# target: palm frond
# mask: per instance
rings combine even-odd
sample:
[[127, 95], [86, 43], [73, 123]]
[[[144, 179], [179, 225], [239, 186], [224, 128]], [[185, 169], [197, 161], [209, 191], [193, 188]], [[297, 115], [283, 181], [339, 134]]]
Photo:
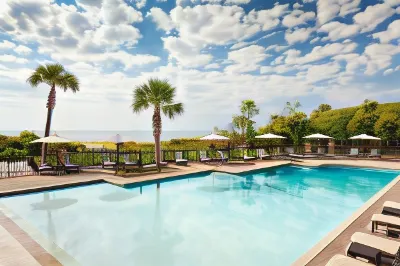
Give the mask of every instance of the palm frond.
[[175, 104], [171, 104], [162, 106], [162, 110], [165, 116], [166, 116], [170, 119], [174, 119], [175, 116], [183, 114], [184, 110], [184, 107], [182, 103], [177, 103]]
[[143, 84], [135, 87], [133, 94], [133, 102], [132, 104], [133, 112], [138, 113], [149, 108], [150, 104], [149, 97], [149, 93], [150, 89], [147, 84]]
[[60, 86], [64, 91], [67, 91], [69, 89], [73, 91], [74, 93], [78, 91], [79, 91], [79, 81], [77, 77], [71, 73], [65, 72], [65, 73], [60, 75], [57, 80], [56, 85]]

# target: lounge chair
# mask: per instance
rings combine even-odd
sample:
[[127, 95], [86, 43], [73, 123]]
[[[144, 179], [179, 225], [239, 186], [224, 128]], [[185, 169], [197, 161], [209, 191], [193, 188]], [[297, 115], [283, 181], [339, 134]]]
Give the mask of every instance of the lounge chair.
[[395, 216], [400, 217], [400, 203], [395, 202], [391, 201], [386, 201], [385, 203], [384, 201], [383, 207], [382, 214], [387, 215]]
[[123, 157], [124, 157], [124, 161], [123, 168], [124, 170], [128, 170], [134, 168], [139, 168], [139, 162], [137, 161], [130, 161], [129, 154], [124, 154]]
[[176, 151], [175, 156], [176, 165], [187, 166], [188, 162], [188, 160], [187, 159], [183, 159], [183, 152], [177, 152]]
[[200, 159], [200, 162], [207, 163], [211, 162], [212, 160], [212, 159], [207, 157], [207, 151], [200, 151], [199, 153], [200, 157], [199, 155]]
[[398, 217], [381, 214], [374, 214], [371, 219], [372, 225], [372, 232], [376, 231], [377, 230], [379, 225], [385, 226], [387, 228], [383, 230], [386, 231], [386, 235], [389, 235], [390, 229], [400, 229], [400, 218]]
[[347, 155], [350, 157], [358, 157], [359, 155], [359, 149], [357, 148], [351, 148], [350, 152], [351, 153]]
[[365, 262], [352, 258], [342, 255], [336, 254], [338, 255], [335, 255], [330, 259], [326, 265], [327, 266], [371, 266], [371, 264]]
[[317, 149], [317, 153], [322, 155], [326, 153], [326, 148], [324, 147], [318, 147]]
[[54, 169], [51, 165], [45, 164], [40, 165], [42, 166], [38, 166], [34, 160], [32, 156], [28, 161], [28, 165], [32, 168], [32, 170], [40, 175], [43, 173], [49, 173], [54, 174]]
[[257, 149], [257, 154], [258, 158], [260, 158], [262, 160], [271, 159], [271, 156], [267, 154], [266, 154], [264, 149]]
[[71, 172], [71, 171], [75, 172], [80, 173], [80, 165], [72, 164], [70, 162], [70, 157], [67, 153], [64, 157], [64, 161], [61, 161], [60, 159], [61, 166], [62, 164], [65, 168], [66, 173], [67, 172]]
[[110, 157], [107, 155], [103, 155], [102, 162], [102, 168], [110, 167], [113, 168], [116, 166], [116, 162], [112, 162], [110, 161]]
[[[392, 259], [393, 260], [400, 248], [400, 242], [398, 242], [393, 240], [387, 239], [373, 235], [368, 234], [359, 232], [357, 232], [353, 234], [351, 238], [351, 242], [356, 243], [357, 243], [377, 249], [381, 251], [383, 255], [386, 255], [383, 257], [388, 257]], [[348, 249], [347, 251], [346, 249], [346, 255], [347, 253]]]
[[220, 156], [221, 157], [220, 160], [221, 160], [220, 164], [222, 165], [223, 163], [228, 161], [228, 158], [223, 155], [225, 154], [221, 151], [217, 151], [217, 152]]
[[244, 161], [249, 161], [256, 160], [256, 157], [251, 156], [247, 156], [247, 154], [245, 154], [243, 158]]
[[367, 156], [370, 158], [381, 158], [381, 156], [378, 152], [378, 149], [371, 149], [371, 151], [370, 155]]
[[294, 148], [292, 147], [285, 147], [285, 153], [288, 154], [294, 154]]

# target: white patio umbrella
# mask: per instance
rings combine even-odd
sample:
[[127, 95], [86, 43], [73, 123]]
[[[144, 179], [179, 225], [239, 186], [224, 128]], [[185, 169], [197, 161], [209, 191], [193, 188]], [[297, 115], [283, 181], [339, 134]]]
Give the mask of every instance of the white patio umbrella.
[[227, 137], [215, 134], [212, 133], [212, 134], [205, 136], [199, 139], [202, 140], [229, 140], [229, 138]]
[[35, 140], [30, 143], [66, 143], [71, 142], [71, 140], [60, 137], [55, 133], [53, 135], [46, 137]]
[[317, 133], [318, 134], [314, 134], [307, 136], [306, 136], [302, 138], [311, 139], [333, 139], [332, 137]]
[[354, 136], [349, 138], [349, 139], [354, 140], [381, 140], [380, 138], [372, 136], [366, 134], [362, 134], [360, 135]]
[[255, 138], [262, 139], [286, 139], [286, 137], [281, 136], [270, 133], [268, 133], [266, 134], [260, 135], [255, 137]]

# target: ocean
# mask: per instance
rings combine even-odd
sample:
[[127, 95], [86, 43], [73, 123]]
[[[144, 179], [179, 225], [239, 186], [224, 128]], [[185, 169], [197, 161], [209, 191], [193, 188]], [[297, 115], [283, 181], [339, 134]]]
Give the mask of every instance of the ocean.
[[[154, 142], [152, 131], [102, 131], [68, 130], [59, 130], [61, 131], [56, 131], [57, 135], [74, 141], [88, 142], [91, 141], [107, 141], [117, 134], [121, 135], [124, 142], [130, 141], [141, 142]], [[210, 131], [163, 131], [160, 139], [164, 141], [178, 138], [189, 138], [203, 136], [207, 135], [211, 133]], [[0, 135], [13, 136], [18, 136], [21, 131], [0, 131]], [[44, 131], [37, 130], [33, 130], [34, 133], [41, 137], [44, 136]], [[51, 134], [55, 133], [53, 130]]]

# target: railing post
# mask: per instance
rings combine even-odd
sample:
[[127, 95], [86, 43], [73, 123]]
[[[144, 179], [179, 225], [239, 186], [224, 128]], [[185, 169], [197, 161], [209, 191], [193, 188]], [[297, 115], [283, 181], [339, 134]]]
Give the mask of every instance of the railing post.
[[7, 167], [8, 177], [10, 177], [10, 158], [7, 158]]
[[142, 157], [141, 150], [139, 150], [139, 158], [138, 162], [141, 167], [142, 165]]

